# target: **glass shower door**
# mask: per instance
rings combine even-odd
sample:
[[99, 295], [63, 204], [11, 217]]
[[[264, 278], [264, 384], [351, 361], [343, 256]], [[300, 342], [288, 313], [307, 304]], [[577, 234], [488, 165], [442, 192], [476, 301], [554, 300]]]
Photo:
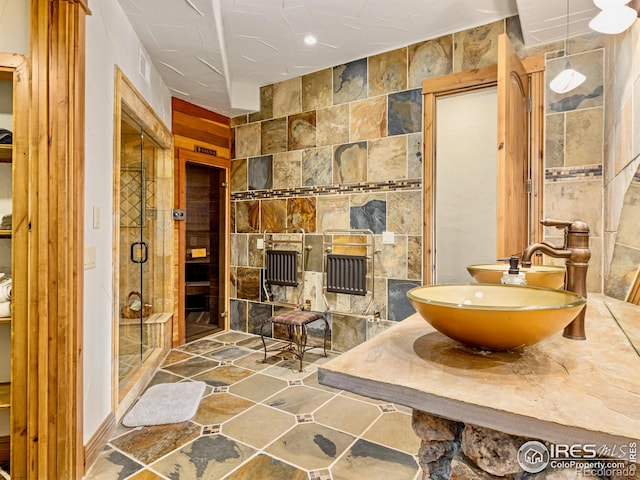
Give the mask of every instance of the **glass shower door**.
[[120, 242], [119, 289], [120, 305], [119, 352], [119, 377], [121, 382], [125, 379], [143, 363], [150, 349], [147, 321], [153, 310], [151, 301], [150, 244], [155, 227], [154, 190], [154, 145], [145, 138], [144, 129], [129, 117], [123, 115], [121, 132], [120, 193]]

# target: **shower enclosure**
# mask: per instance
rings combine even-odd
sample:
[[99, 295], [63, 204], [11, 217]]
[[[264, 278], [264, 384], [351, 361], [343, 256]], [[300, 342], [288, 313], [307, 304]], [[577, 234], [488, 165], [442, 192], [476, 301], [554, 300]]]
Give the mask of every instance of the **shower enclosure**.
[[113, 334], [112, 407], [117, 419], [121, 417], [140, 393], [172, 345], [172, 323], [174, 319], [174, 270], [173, 259], [174, 241], [172, 217], [174, 177], [173, 140], [171, 133], [121, 71], [116, 69], [114, 116], [113, 202], [113, 282], [112, 286], [113, 304]]
[[170, 284], [172, 226], [171, 221], [172, 177], [162, 174], [167, 173], [166, 156], [158, 143], [123, 105], [121, 119], [119, 185], [119, 249], [118, 268], [119, 272], [118, 293], [119, 302], [118, 343], [118, 376], [120, 390], [145, 362], [152, 352], [162, 347], [165, 342], [162, 325], [166, 322], [173, 309], [170, 292]]

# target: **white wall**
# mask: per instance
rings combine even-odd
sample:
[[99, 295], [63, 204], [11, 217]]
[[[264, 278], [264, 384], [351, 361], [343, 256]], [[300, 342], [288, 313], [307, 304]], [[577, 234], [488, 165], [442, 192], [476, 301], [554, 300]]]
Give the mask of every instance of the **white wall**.
[[29, 20], [30, 2], [23, 0], [0, 0], [0, 52], [8, 53], [29, 54]]
[[[85, 444], [94, 434], [111, 410], [112, 344], [112, 290], [113, 160], [114, 77], [116, 65], [120, 68], [169, 128], [171, 124], [170, 117], [171, 113], [170, 94], [156, 70], [151, 66], [151, 86], [147, 85], [138, 72], [138, 56], [141, 45], [117, 0], [90, 1], [92, 14], [86, 18], [86, 67], [85, 170], [85, 246], [96, 246], [96, 267], [85, 270], [84, 303], [84, 437]], [[95, 229], [93, 223], [93, 210], [95, 206], [100, 210], [100, 227]]]

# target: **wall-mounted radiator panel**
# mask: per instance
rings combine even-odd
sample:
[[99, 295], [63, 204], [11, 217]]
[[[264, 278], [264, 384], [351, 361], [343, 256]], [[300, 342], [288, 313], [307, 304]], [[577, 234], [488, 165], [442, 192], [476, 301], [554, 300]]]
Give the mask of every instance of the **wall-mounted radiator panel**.
[[328, 254], [326, 257], [326, 290], [330, 292], [364, 296], [367, 292], [367, 256], [336, 254]]
[[269, 284], [289, 286], [298, 286], [298, 254], [296, 251], [282, 250], [266, 250], [266, 263], [265, 282]]

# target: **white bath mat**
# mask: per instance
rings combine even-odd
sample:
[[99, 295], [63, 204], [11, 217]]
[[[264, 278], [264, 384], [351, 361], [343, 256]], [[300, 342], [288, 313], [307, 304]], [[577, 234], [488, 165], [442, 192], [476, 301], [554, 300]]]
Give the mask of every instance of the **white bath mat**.
[[192, 418], [196, 412], [206, 385], [200, 381], [188, 382], [158, 384], [151, 387], [141, 396], [135, 405], [125, 416], [123, 420], [123, 425], [129, 427], [166, 424], [183, 422]]

